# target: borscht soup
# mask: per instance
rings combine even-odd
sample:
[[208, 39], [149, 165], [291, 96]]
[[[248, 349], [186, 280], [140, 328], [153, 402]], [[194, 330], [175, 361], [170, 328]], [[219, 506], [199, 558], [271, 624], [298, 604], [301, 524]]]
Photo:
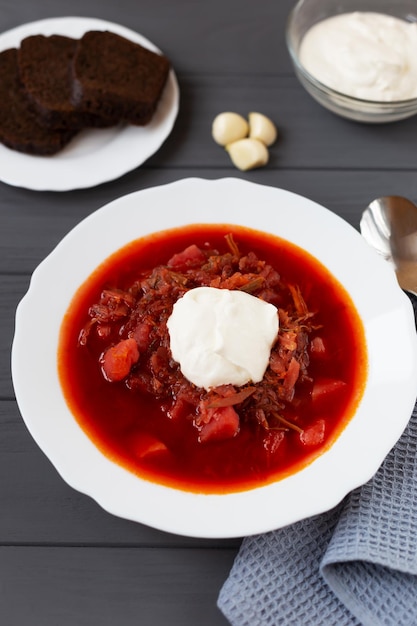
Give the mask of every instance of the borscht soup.
[[[150, 234], [126, 245], [104, 261], [79, 288], [69, 306], [61, 326], [58, 350], [59, 378], [67, 404], [82, 429], [105, 456], [143, 479], [186, 491], [201, 493], [230, 493], [263, 486], [301, 470], [329, 448], [352, 418], [363, 395], [367, 373], [367, 352], [363, 324], [347, 291], [318, 260], [301, 248], [279, 237], [236, 225], [196, 224]], [[184, 346], [181, 359], [176, 345]]]

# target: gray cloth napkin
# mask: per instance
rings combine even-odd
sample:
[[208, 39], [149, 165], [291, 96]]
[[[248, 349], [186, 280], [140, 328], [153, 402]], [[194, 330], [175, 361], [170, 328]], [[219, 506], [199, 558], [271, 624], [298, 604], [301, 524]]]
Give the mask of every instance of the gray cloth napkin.
[[334, 509], [324, 514], [307, 519], [273, 532], [244, 539], [229, 576], [219, 593], [218, 606], [233, 626], [368, 626], [417, 626], [417, 403], [407, 428], [371, 481], [352, 492]]

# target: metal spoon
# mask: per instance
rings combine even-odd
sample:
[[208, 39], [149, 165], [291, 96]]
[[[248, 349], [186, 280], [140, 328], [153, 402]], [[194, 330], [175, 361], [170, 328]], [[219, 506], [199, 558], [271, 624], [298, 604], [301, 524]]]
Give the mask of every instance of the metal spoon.
[[360, 229], [365, 240], [381, 254], [385, 259], [393, 264], [400, 287], [408, 294], [412, 302], [417, 319], [417, 206], [406, 198], [399, 196], [386, 196], [374, 200], [365, 210], [360, 221]]

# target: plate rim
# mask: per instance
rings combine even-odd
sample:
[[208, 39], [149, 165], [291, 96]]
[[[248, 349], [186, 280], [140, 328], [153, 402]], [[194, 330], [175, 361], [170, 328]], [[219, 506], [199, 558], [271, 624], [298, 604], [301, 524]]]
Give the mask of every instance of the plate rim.
[[[82, 220], [61, 240], [53, 251], [35, 269], [27, 292], [17, 307], [15, 333], [12, 346], [12, 377], [18, 405], [25, 423], [35, 440], [67, 483], [77, 490], [90, 496], [104, 509], [117, 516], [132, 520], [170, 533], [201, 538], [223, 538], [238, 537], [266, 532], [332, 508], [351, 490], [363, 484], [372, 477], [385, 457], [401, 435], [411, 414], [415, 401], [417, 373], [417, 340], [411, 303], [396, 282], [395, 275], [386, 262], [368, 246], [358, 232], [344, 220], [321, 205], [292, 192], [235, 178], [223, 178], [212, 180], [197, 178], [185, 178], [177, 181], [131, 193], [111, 201]], [[320, 504], [307, 492], [301, 518], [299, 506], [295, 506], [289, 511], [277, 511], [270, 505], [265, 509], [265, 495], [287, 499], [295, 493], [300, 493], [305, 470], [275, 483], [244, 492], [228, 494], [198, 494], [177, 490], [140, 479], [105, 458], [88, 438], [72, 416], [71, 436], [77, 431], [77, 443], [98, 468], [105, 467], [106, 475], [123, 482], [125, 488], [137, 494], [139, 484], [141, 497], [152, 498], [153, 508], [151, 513], [138, 510], [122, 500], [122, 488], [113, 498], [100, 486], [90, 484], [87, 488], [81, 477], [68, 474], [68, 457], [57, 460], [56, 450], [52, 450], [35, 422], [20, 371], [28, 335], [23, 332], [25, 315], [30, 307], [33, 311], [33, 298], [53, 267], [52, 274], [79, 239], [98, 223], [112, 222], [113, 215], [135, 214], [137, 197], [141, 199], [142, 208], [157, 196], [175, 203], [191, 195], [191, 196], [225, 198], [227, 202], [241, 192], [245, 202], [262, 196], [262, 202], [284, 199], [295, 213], [298, 203], [302, 203], [301, 213], [308, 211], [308, 220], [324, 214], [337, 233], [345, 231], [359, 249], [359, 254], [364, 257], [382, 282], [390, 299], [389, 313], [401, 317], [400, 332], [409, 338], [406, 350], [408, 380], [395, 382], [405, 393], [396, 404], [401, 418], [389, 422], [390, 438], [383, 442], [378, 441], [378, 451], [370, 461], [368, 451], [361, 443], [356, 451], [363, 463], [360, 473], [356, 467], [349, 476], [342, 477], [337, 489], [326, 491]], [[319, 457], [306, 468], [326, 483], [331, 479], [326, 474], [327, 465], [340, 453], [341, 442], [347, 432], [352, 439], [359, 430], [353, 419], [329, 451]], [[377, 307], [371, 303], [373, 327], [366, 337], [373, 345], [381, 330], [380, 325], [375, 329], [375, 322], [380, 323]], [[263, 507], [263, 519], [246, 519], [242, 512], [258, 511]], [[378, 365], [372, 361], [370, 375], [372, 384], [378, 385]], [[86, 278], [96, 266], [93, 254], [83, 271]], [[365, 411], [370, 401], [366, 392], [358, 410]], [[387, 298], [375, 286], [371, 289], [384, 303]], [[49, 398], [44, 404], [43, 410], [50, 410], [54, 400]], [[389, 409], [379, 400], [373, 403], [382, 411]], [[185, 519], [179, 512], [182, 508], [188, 511], [189, 519]], [[167, 519], [166, 507], [172, 508], [174, 514]], [[213, 214], [209, 214], [206, 221], [213, 223]], [[68, 301], [61, 304], [64, 312], [68, 305]], [[228, 223], [248, 224], [227, 219]], [[156, 231], [152, 228], [140, 236]], [[57, 377], [56, 371], [53, 377], [56, 385]], [[113, 252], [121, 246], [116, 243]], [[26, 376], [34, 374], [30, 369]], [[109, 254], [103, 253], [102, 260]], [[126, 242], [132, 240], [131, 234]]]
[[[149, 125], [143, 127], [123, 124], [107, 129], [85, 129], [57, 154], [50, 156], [31, 155], [13, 150], [0, 143], [0, 180], [9, 185], [37, 191], [66, 191], [90, 188], [114, 180], [139, 167], [157, 151], [172, 132], [179, 110], [180, 94], [178, 81], [172, 65], [167, 82], [156, 112]], [[157, 46], [143, 35], [121, 24], [99, 18], [71, 16], [45, 18], [16, 26], [0, 34], [0, 53], [10, 47], [17, 46], [24, 37], [35, 34], [58, 34], [74, 36], [74, 27], [79, 33], [94, 29], [102, 30], [109, 29], [156, 52], [162, 52]], [[115, 159], [110, 147], [121, 143], [123, 147], [123, 139], [127, 149], [119, 152], [123, 158]], [[108, 151], [112, 162], [112, 168], [107, 161], [100, 163], [100, 143], [102, 158], [104, 151]], [[143, 144], [148, 147], [143, 151]], [[92, 152], [95, 146], [99, 148]]]

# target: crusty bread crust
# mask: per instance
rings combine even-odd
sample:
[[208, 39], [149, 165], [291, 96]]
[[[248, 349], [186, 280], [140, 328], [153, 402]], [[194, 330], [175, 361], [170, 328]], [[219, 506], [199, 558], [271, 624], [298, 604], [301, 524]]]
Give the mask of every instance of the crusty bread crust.
[[48, 129], [40, 123], [25, 90], [20, 82], [18, 69], [17, 48], [11, 48], [0, 53], [0, 141], [9, 148], [25, 153], [37, 155], [53, 155], [63, 148], [76, 133], [72, 130], [54, 130]]
[[53, 155], [63, 148], [79, 130], [89, 127], [104, 127], [123, 122], [144, 126], [152, 119], [168, 77], [170, 64], [167, 58], [118, 35], [105, 31], [88, 31], [80, 40], [58, 35], [45, 36], [37, 35], [24, 38], [19, 47], [0, 52], [0, 142], [12, 149], [35, 155]]
[[110, 125], [114, 121], [86, 112], [72, 103], [72, 64], [78, 41], [72, 38], [58, 35], [47, 36], [41, 35], [34, 35], [23, 39], [18, 50], [18, 62], [20, 79], [27, 93], [43, 122], [47, 126], [51, 128], [80, 129], [89, 126], [100, 127]]
[[106, 31], [88, 31], [80, 39], [75, 53], [73, 67], [73, 103], [93, 113], [119, 118], [132, 124], [141, 125], [148, 123], [155, 111], [168, 77], [170, 64], [167, 58], [114, 33]]

